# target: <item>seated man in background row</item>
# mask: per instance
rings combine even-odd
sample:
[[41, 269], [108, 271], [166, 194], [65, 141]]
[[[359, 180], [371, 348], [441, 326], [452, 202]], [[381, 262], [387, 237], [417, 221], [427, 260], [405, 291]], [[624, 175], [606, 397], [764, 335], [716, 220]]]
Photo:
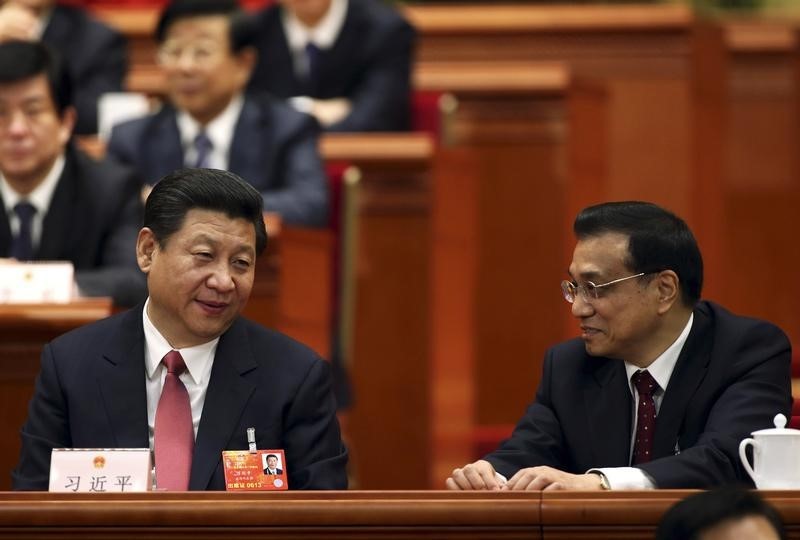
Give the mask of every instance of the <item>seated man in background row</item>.
[[74, 88], [74, 101], [77, 112], [77, 120], [74, 131], [78, 134], [93, 134], [97, 132], [97, 106], [99, 97], [104, 93], [122, 91], [127, 69], [126, 41], [121, 34], [91, 17], [83, 9], [55, 4], [55, 0], [6, 0], [0, 8], [0, 42], [11, 40], [41, 40], [55, 52], [65, 64]]
[[138, 181], [132, 172], [112, 162], [97, 162], [85, 155], [70, 142], [76, 114], [71, 104], [71, 89], [69, 79], [59, 64], [51, 56], [47, 47], [39, 42], [9, 41], [0, 45], [0, 214], [0, 256], [24, 260], [62, 260], [72, 262], [75, 268], [77, 285], [81, 294], [89, 296], [111, 296], [116, 304], [131, 306], [145, 298], [145, 278], [137, 267], [133, 250], [142, 215]]
[[787, 537], [781, 517], [778, 511], [761, 498], [757, 492], [731, 486], [691, 495], [672, 506], [663, 516], [656, 531], [655, 540], [785, 540]]
[[389, 131], [410, 129], [411, 69], [415, 37], [415, 31], [396, 11], [379, 0], [282, 0], [257, 15], [259, 32], [256, 44], [260, 55], [249, 87], [253, 90], [265, 90], [280, 98], [291, 98], [296, 107], [315, 116], [326, 129], [333, 131]]
[[21, 431], [22, 443], [19, 463], [12, 475], [14, 490], [47, 490], [51, 450], [55, 447], [107, 448], [150, 448], [154, 454], [156, 487], [169, 490], [225, 490], [222, 450], [249, 450], [247, 430], [254, 427], [257, 449], [283, 449], [289, 489], [346, 489], [347, 452], [340, 437], [327, 362], [303, 345], [277, 332], [268, 330], [240, 317], [252, 289], [257, 258], [267, 244], [260, 193], [233, 173], [211, 169], [181, 169], [164, 178], [154, 188], [146, 201], [144, 222], [135, 250], [140, 268], [147, 274], [149, 298], [136, 308], [63, 335], [45, 346], [27, 421]]
[[545, 356], [542, 379], [534, 400], [508, 440], [483, 459], [455, 470], [445, 483], [449, 489], [583, 489], [707, 488], [732, 483], [752, 483], [740, 463], [738, 443], [753, 431], [771, 426], [777, 412], [789, 416], [792, 402], [790, 384], [791, 347], [785, 334], [772, 324], [731, 314], [715, 303], [700, 300], [703, 277], [702, 258], [695, 239], [683, 220], [654, 204], [635, 202], [605, 203], [584, 209], [573, 223], [577, 242], [562, 291], [580, 325], [581, 337], [552, 347]]
[[327, 181], [317, 147], [318, 125], [313, 119], [266, 95], [245, 95], [244, 91], [256, 59], [256, 53], [252, 46], [253, 30], [252, 19], [242, 12], [234, 0], [176, 0], [169, 3], [161, 14], [155, 34], [159, 43], [158, 60], [165, 74], [169, 103], [155, 114], [120, 124], [113, 128], [107, 150], [112, 157], [135, 168], [149, 185], [172, 170], [184, 166], [215, 168], [234, 172], [256, 187], [263, 195], [265, 211], [279, 213], [284, 221], [291, 224], [321, 226], [327, 223], [328, 204]]

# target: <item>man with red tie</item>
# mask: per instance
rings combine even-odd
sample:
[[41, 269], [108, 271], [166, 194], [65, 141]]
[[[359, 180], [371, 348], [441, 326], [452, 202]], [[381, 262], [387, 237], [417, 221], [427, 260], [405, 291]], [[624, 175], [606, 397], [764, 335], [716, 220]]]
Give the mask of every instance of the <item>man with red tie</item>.
[[225, 488], [222, 450], [248, 450], [247, 428], [254, 428], [257, 448], [283, 448], [289, 485], [295, 489], [346, 489], [347, 452], [341, 441], [327, 363], [306, 347], [277, 332], [269, 330], [239, 317], [253, 286], [256, 259], [267, 244], [260, 193], [233, 173], [211, 169], [181, 169], [167, 176], [156, 185], [146, 201], [144, 225], [138, 236], [136, 255], [141, 270], [147, 275], [149, 298], [135, 309], [70, 332], [48, 344], [42, 353], [41, 370], [23, 429], [20, 461], [12, 475], [14, 489], [47, 489], [52, 447], [105, 448], [152, 448], [157, 488], [171, 490], [220, 490]]
[[445, 483], [449, 489], [508, 489], [512, 490], [573, 489], [582, 490], [607, 489], [704, 488], [733, 483], [751, 483], [739, 460], [738, 443], [752, 431], [771, 426], [776, 413], [790, 414], [790, 344], [782, 331], [769, 323], [734, 315], [715, 303], [700, 300], [703, 276], [702, 257], [693, 235], [683, 220], [654, 204], [638, 202], [604, 203], [584, 209], [573, 224], [577, 242], [562, 292], [581, 328], [581, 337], [555, 346], [545, 356], [543, 375], [535, 398], [509, 439], [483, 459], [454, 470]]

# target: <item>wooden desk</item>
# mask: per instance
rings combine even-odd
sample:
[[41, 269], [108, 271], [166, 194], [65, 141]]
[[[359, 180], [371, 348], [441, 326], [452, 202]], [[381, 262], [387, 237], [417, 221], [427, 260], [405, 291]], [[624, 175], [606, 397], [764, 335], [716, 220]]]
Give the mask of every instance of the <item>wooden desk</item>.
[[[552, 540], [609, 539], [650, 540], [663, 513], [692, 491], [667, 491], [600, 493], [561, 493], [539, 492], [507, 493], [397, 492], [349, 492], [220, 493], [164, 493], [88, 495], [84, 494], [0, 493], [0, 538], [29, 539], [61, 538], [90, 539], [110, 538], [195, 539], [236, 537], [297, 539], [318, 538], [341, 539], [364, 538], [413, 540], [422, 537], [441, 539], [537, 539]], [[789, 538], [800, 539], [800, 495], [796, 492], [760, 492], [783, 515]]]
[[10, 472], [16, 464], [19, 456], [19, 431], [27, 415], [27, 407], [33, 391], [34, 380], [39, 370], [41, 349], [43, 344], [72, 329], [109, 316], [112, 311], [112, 299], [95, 298], [76, 300], [66, 304], [0, 305], [0, 412], [0, 490], [8, 490], [11, 486]]
[[351, 460], [361, 489], [415, 489], [428, 487], [431, 463], [429, 458], [434, 438], [430, 417], [431, 394], [434, 390], [429, 374], [431, 349], [430, 326], [431, 292], [431, 170], [435, 146], [428, 135], [419, 133], [377, 134], [327, 134], [321, 140], [321, 151], [325, 160], [349, 162], [361, 171], [357, 207], [358, 232], [355, 260], [355, 301], [352, 356], [349, 367], [354, 387], [355, 401], [350, 417], [352, 444]]

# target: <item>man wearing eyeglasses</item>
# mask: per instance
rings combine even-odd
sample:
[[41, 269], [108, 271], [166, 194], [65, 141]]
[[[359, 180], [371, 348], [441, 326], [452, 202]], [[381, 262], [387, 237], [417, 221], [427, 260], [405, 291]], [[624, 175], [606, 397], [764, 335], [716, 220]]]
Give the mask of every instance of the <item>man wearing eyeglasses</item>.
[[221, 169], [236, 173], [262, 193], [265, 211], [278, 213], [286, 223], [310, 226], [327, 225], [328, 203], [327, 182], [317, 147], [319, 126], [314, 119], [265, 94], [246, 94], [245, 89], [256, 60], [253, 22], [238, 6], [236, 0], [173, 0], [164, 9], [157, 24], [156, 37], [159, 43], [158, 62], [164, 76], [169, 102], [155, 114], [114, 126], [108, 145], [108, 154], [135, 168], [149, 185], [182, 166]]
[[703, 277], [702, 257], [692, 234], [683, 220], [656, 205], [638, 202], [605, 203], [584, 209], [573, 224], [577, 241], [562, 292], [580, 326], [581, 337], [552, 347], [546, 354], [542, 379], [535, 398], [509, 439], [483, 459], [454, 470], [445, 483], [449, 489], [541, 490], [546, 489], [598, 490], [603, 489], [702, 488], [734, 483], [751, 483], [738, 458], [738, 443], [753, 431], [771, 426], [776, 413], [790, 414], [791, 404], [790, 374], [791, 350], [786, 334], [770, 323], [734, 315], [715, 303], [700, 300]]

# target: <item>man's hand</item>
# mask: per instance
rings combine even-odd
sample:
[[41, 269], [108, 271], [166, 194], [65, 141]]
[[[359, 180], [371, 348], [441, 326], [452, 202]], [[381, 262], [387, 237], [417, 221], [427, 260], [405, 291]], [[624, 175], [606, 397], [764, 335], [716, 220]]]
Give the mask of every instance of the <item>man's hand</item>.
[[502, 489], [507, 490], [602, 490], [600, 475], [590, 473], [578, 475], [564, 472], [548, 466], [539, 466], [519, 470], [506, 484]]
[[450, 477], [446, 479], [446, 485], [447, 489], [456, 490], [497, 490], [501, 489], [501, 484], [492, 465], [488, 462], [484, 460], [479, 460], [460, 468], [454, 469]]

